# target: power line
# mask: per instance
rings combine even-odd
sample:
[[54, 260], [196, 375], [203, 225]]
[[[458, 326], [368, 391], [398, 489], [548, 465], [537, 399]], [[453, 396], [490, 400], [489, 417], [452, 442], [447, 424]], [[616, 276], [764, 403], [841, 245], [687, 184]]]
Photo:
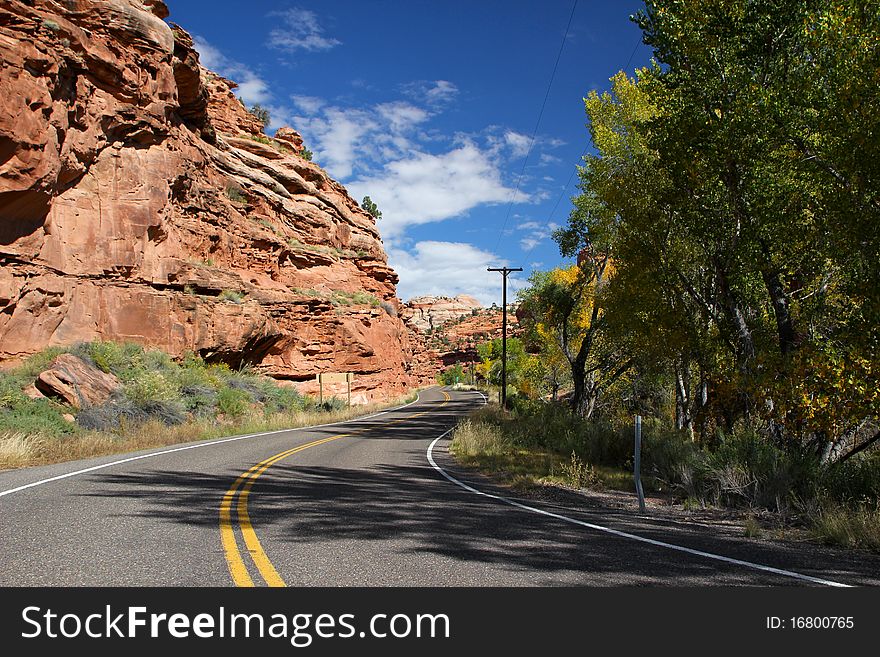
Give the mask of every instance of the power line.
[[[574, 177], [578, 170], [575, 168], [572, 172], [568, 180], [562, 190], [548, 216], [540, 230], [539, 233], [543, 234], [544, 230], [548, 228], [556, 211], [567, 191]], [[532, 252], [540, 242], [541, 240], [535, 242], [521, 258], [521, 263], [524, 264]], [[582, 153], [579, 161], [582, 162], [588, 150], [589, 146], [587, 146]]]
[[627, 70], [638, 48], [642, 43], [642, 36], [640, 35], [625, 66], [624, 65], [624, 70]]
[[[539, 233], [543, 233], [545, 229], [549, 226], [556, 211], [561, 201], [577, 172], [576, 168], [572, 172], [567, 182], [548, 216], [540, 230]], [[631, 53], [623, 70], [627, 70], [638, 48], [642, 43], [642, 36], [640, 35]], [[541, 241], [536, 241], [521, 258], [521, 263], [524, 264], [532, 252]], [[588, 144], [579, 158], [579, 162], [582, 162], [589, 148]]]
[[520, 187], [530, 155], [532, 151], [536, 137], [558, 67], [577, 6], [579, 0], [574, 0], [572, 8], [561, 44], [556, 59], [539, 114], [523, 163], [522, 168], [509, 202], [504, 221], [495, 246], [494, 251], [497, 251], [508, 222], [512, 208]]

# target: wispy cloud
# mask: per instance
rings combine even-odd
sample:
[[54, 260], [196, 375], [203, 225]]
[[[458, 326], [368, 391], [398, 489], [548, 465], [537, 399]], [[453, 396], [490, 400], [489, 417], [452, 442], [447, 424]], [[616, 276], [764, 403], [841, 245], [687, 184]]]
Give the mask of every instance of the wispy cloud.
[[267, 103], [272, 97], [269, 85], [264, 79], [251, 68], [224, 55], [220, 50], [198, 35], [194, 35], [193, 39], [195, 48], [198, 53], [201, 64], [207, 68], [219, 74], [236, 82], [239, 86], [235, 91], [237, 95], [246, 105], [261, 104]]
[[[400, 276], [398, 291], [400, 298], [407, 299], [423, 295], [447, 295], [468, 294], [475, 297], [486, 306], [501, 302], [501, 280], [497, 273], [487, 271], [487, 267], [505, 266], [511, 264], [494, 254], [467, 243], [440, 241], [420, 241], [409, 250], [393, 247], [388, 249], [389, 262]], [[511, 276], [508, 282], [508, 293], [515, 292], [526, 285], [523, 279]]]
[[436, 154], [415, 151], [404, 158], [387, 163], [378, 173], [360, 177], [346, 185], [357, 199], [363, 194], [370, 195], [379, 205], [383, 213], [381, 228], [384, 237], [393, 238], [400, 235], [408, 226], [428, 223], [457, 217], [480, 205], [506, 202], [513, 191], [504, 185], [498, 163], [474, 143], [466, 143], [446, 153]]
[[454, 83], [444, 80], [426, 81], [422, 80], [405, 84], [402, 88], [405, 95], [415, 102], [423, 102], [435, 108], [451, 103], [459, 94], [459, 89]]
[[509, 130], [504, 135], [504, 139], [506, 143], [510, 148], [514, 157], [524, 157], [529, 151], [531, 144], [531, 138], [526, 135]]
[[293, 121], [308, 143], [316, 152], [318, 161], [335, 177], [345, 179], [353, 174], [355, 163], [369, 133], [375, 132], [381, 125], [373, 119], [373, 114], [363, 110], [346, 110], [336, 107], [325, 107], [318, 116], [296, 116]]
[[318, 16], [314, 11], [297, 7], [293, 7], [285, 10], [273, 12], [270, 15], [281, 20], [282, 25], [271, 30], [267, 45], [272, 48], [289, 53], [293, 53], [299, 50], [313, 52], [329, 50], [343, 42], [325, 35], [324, 29], [319, 22]]
[[551, 236], [553, 231], [559, 228], [559, 224], [552, 222], [545, 224], [541, 224], [535, 221], [529, 221], [518, 224], [517, 228], [526, 234], [520, 238], [519, 244], [523, 251], [530, 251], [543, 241]]
[[303, 95], [291, 96], [291, 98], [295, 107], [300, 111], [310, 115], [316, 114], [325, 104], [324, 100], [318, 97]]

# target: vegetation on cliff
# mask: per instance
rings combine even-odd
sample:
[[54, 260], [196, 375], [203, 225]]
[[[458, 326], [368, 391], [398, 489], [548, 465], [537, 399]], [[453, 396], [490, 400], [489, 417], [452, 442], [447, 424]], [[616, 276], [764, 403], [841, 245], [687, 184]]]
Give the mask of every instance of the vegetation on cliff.
[[[331, 398], [320, 403], [249, 369], [233, 370], [223, 363], [210, 364], [191, 353], [176, 361], [163, 351], [145, 349], [137, 344], [94, 341], [65, 348], [51, 348], [38, 353], [14, 369], [0, 372], [0, 468], [46, 463], [228, 435], [289, 428], [333, 421], [371, 412], [376, 406], [346, 407], [343, 399]], [[70, 353], [86, 365], [118, 379], [118, 386], [101, 404], [70, 403], [53, 394], [44, 395], [34, 386], [43, 372], [49, 371], [60, 355]], [[74, 384], [78, 397], [84, 393], [84, 384]]]

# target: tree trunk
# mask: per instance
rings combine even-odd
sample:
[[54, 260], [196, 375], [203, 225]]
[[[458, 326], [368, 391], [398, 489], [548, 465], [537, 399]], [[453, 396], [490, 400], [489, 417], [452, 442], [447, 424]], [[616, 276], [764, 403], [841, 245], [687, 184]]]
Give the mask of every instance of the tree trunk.
[[762, 269], [762, 276], [773, 306], [777, 329], [780, 352], [784, 356], [792, 352], [797, 347], [797, 337], [784, 288], [778, 272], [770, 272], [766, 269]]
[[693, 423], [691, 413], [690, 372], [690, 364], [686, 359], [682, 358], [676, 364], [675, 371], [676, 387], [676, 416], [675, 421], [677, 430], [686, 430], [693, 440]]

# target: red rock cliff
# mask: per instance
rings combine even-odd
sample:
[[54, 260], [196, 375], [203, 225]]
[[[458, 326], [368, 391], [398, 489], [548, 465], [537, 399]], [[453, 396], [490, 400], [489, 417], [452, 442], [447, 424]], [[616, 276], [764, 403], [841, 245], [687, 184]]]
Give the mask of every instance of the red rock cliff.
[[414, 368], [423, 347], [398, 316], [395, 272], [390, 268], [373, 218], [318, 166], [298, 156], [302, 140], [289, 128], [268, 140], [260, 124], [231, 93], [234, 84], [202, 68], [188, 33], [163, 21], [169, 12], [161, 0], [0, 1], [0, 360], [14, 360], [51, 345], [96, 339], [133, 340], [180, 355], [190, 349], [210, 360], [252, 364], [274, 377], [298, 382], [305, 389], [318, 371], [355, 371], [360, 398], [390, 395], [418, 382]]

